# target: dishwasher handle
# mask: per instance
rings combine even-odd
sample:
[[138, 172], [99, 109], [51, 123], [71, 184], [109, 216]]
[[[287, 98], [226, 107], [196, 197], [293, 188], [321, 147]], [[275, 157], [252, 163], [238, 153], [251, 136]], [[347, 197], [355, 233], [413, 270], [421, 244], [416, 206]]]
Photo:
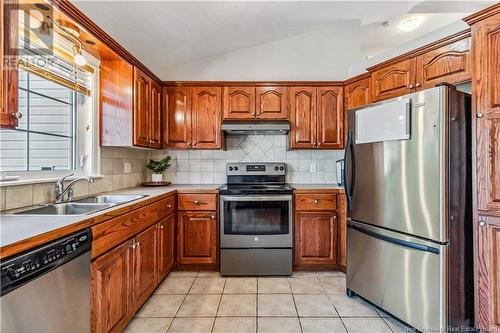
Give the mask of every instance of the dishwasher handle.
[[90, 228], [64, 237], [23, 253], [14, 256], [0, 263], [1, 283], [1, 296], [5, 295], [27, 283], [61, 266], [85, 253], [91, 251], [92, 234]]

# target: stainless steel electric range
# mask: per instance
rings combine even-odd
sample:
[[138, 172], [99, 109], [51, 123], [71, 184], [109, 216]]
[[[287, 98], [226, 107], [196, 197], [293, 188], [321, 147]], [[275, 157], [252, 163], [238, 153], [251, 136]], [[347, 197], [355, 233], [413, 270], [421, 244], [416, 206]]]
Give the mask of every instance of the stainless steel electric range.
[[222, 275], [292, 275], [292, 198], [293, 188], [285, 182], [286, 170], [286, 163], [228, 163], [226, 167], [227, 183], [220, 188], [220, 262]]

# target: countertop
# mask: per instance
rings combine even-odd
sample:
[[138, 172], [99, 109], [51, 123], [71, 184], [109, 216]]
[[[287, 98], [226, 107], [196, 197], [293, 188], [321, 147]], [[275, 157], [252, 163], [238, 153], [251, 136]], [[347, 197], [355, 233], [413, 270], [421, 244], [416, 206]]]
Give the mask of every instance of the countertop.
[[[180, 184], [162, 187], [137, 187], [97, 194], [135, 194], [146, 195], [146, 197], [86, 215], [67, 215], [63, 216], [45, 215], [11, 215], [16, 211], [25, 210], [25, 208], [8, 211], [0, 215], [0, 259], [4, 258], [74, 232], [97, 224], [148, 204], [175, 193], [217, 193], [221, 184], [195, 184], [185, 185]], [[343, 188], [335, 184], [291, 184], [297, 192], [326, 191], [343, 193]]]
[[[135, 194], [146, 195], [146, 197], [123, 204], [111, 207], [91, 214], [81, 215], [66, 215], [62, 216], [46, 215], [12, 215], [13, 212], [25, 210], [25, 208], [8, 211], [0, 215], [0, 259], [13, 254], [41, 244], [41, 241], [45, 242], [56, 239], [81, 229], [87, 228], [116, 216], [123, 214], [129, 211], [150, 203], [174, 193], [197, 193], [201, 192], [218, 193], [218, 188], [220, 184], [202, 185], [174, 185], [162, 187], [139, 187], [129, 188], [100, 194]], [[16, 251], [11, 248], [15, 246]]]

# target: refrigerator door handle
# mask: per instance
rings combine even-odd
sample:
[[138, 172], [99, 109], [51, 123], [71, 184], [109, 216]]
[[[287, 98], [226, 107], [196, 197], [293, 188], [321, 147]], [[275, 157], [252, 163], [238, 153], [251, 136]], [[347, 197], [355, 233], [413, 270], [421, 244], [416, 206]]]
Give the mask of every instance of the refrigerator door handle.
[[[348, 210], [352, 210], [352, 192], [354, 188], [355, 184], [355, 178], [356, 167], [354, 149], [352, 134], [352, 131], [348, 131], [346, 148], [345, 152], [344, 161], [344, 185], [347, 201], [347, 206]], [[348, 182], [347, 171], [350, 166], [351, 170], [351, 177], [350, 182]], [[351, 165], [348, 164], [348, 152], [351, 159]], [[350, 186], [347, 184], [350, 183]]]
[[357, 225], [352, 224], [348, 224], [347, 228], [351, 228], [369, 236], [375, 238], [394, 244], [408, 248], [420, 251], [428, 252], [439, 255], [440, 253], [440, 249], [426, 245], [421, 244], [400, 239], [393, 237], [385, 235], [369, 230]]

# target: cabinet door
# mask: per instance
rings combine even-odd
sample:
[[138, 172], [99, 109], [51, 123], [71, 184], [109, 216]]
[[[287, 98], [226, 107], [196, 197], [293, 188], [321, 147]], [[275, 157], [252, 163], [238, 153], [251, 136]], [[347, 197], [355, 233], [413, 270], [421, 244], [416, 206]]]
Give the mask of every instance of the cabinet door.
[[316, 264], [333, 265], [337, 263], [337, 234], [336, 215], [334, 212], [302, 211], [296, 212], [295, 223], [295, 264], [300, 265], [318, 265]]
[[420, 90], [430, 88], [441, 82], [446, 82], [452, 84], [460, 83], [470, 80], [471, 76], [470, 41], [470, 37], [425, 53], [416, 58], [416, 81], [415, 86]]
[[256, 115], [258, 119], [279, 120], [289, 119], [288, 118], [287, 98], [286, 87], [256, 87], [256, 96], [257, 100], [256, 105]]
[[367, 77], [354, 82], [348, 84], [345, 88], [345, 102], [346, 100], [345, 106], [346, 110], [355, 108], [369, 104], [371, 102], [370, 77]]
[[291, 109], [291, 131], [289, 135], [290, 144], [290, 148], [304, 148], [308, 149], [316, 147], [316, 89], [313, 87], [290, 87]]
[[132, 279], [133, 274], [132, 269], [132, 241], [128, 241], [101, 256], [92, 262], [91, 267], [92, 304], [91, 311], [91, 330], [96, 333], [113, 332], [121, 332], [125, 327], [133, 315], [132, 302], [132, 291], [133, 286]]
[[194, 148], [207, 149], [217, 149], [221, 148], [221, 87], [197, 87], [193, 88], [192, 131], [193, 138], [192, 147]]
[[173, 267], [174, 263], [175, 235], [175, 214], [172, 214], [165, 218], [161, 220], [158, 224], [158, 256], [157, 254], [158, 262], [158, 283], [168, 274]]
[[231, 120], [253, 120], [255, 117], [255, 87], [224, 87], [223, 107], [224, 119]]
[[476, 326], [485, 331], [495, 332], [500, 330], [500, 217], [493, 217], [479, 216], [479, 221], [476, 234], [477, 243], [476, 268], [477, 284], [476, 307]]
[[380, 69], [373, 72], [371, 76], [371, 81], [372, 97], [374, 101], [378, 101], [410, 93], [415, 91], [415, 57]]
[[161, 148], [161, 87], [157, 83], [151, 80], [150, 109], [150, 121], [149, 121], [151, 148]]
[[215, 211], [203, 212], [180, 211], [177, 217], [177, 224], [178, 264], [214, 264], [217, 260], [217, 228], [216, 224]]
[[134, 310], [137, 311], [148, 298], [155, 288], [157, 280], [157, 242], [157, 226], [153, 225], [135, 237], [133, 263], [134, 261], [134, 285], [133, 290]]
[[191, 146], [191, 93], [191, 88], [187, 87], [168, 87], [164, 89], [164, 107], [163, 138], [163, 147], [181, 148], [186, 149]]
[[342, 87], [322, 87], [317, 89], [317, 147], [324, 149], [340, 149], [344, 147], [343, 140], [344, 117], [343, 106], [343, 100]]
[[150, 108], [149, 104], [150, 96], [150, 80], [148, 76], [137, 68], [134, 68], [134, 110], [133, 114], [134, 128], [134, 145], [146, 147], [150, 147], [150, 131], [149, 127], [150, 117]]
[[472, 94], [474, 99], [473, 108], [476, 113], [476, 137], [477, 205], [479, 210], [485, 213], [490, 212], [494, 215], [500, 215], [500, 98], [500, 13], [477, 23], [473, 28], [473, 39], [474, 71], [472, 85]]
[[12, 1], [2, 1], [0, 4], [0, 13], [2, 20], [0, 23], [0, 111], [0, 128], [15, 128], [18, 124], [18, 117], [22, 116], [18, 108], [18, 67], [17, 63], [18, 57], [18, 42], [19, 38], [18, 31], [18, 14], [17, 10], [19, 6], [18, 1], [10, 0]]

